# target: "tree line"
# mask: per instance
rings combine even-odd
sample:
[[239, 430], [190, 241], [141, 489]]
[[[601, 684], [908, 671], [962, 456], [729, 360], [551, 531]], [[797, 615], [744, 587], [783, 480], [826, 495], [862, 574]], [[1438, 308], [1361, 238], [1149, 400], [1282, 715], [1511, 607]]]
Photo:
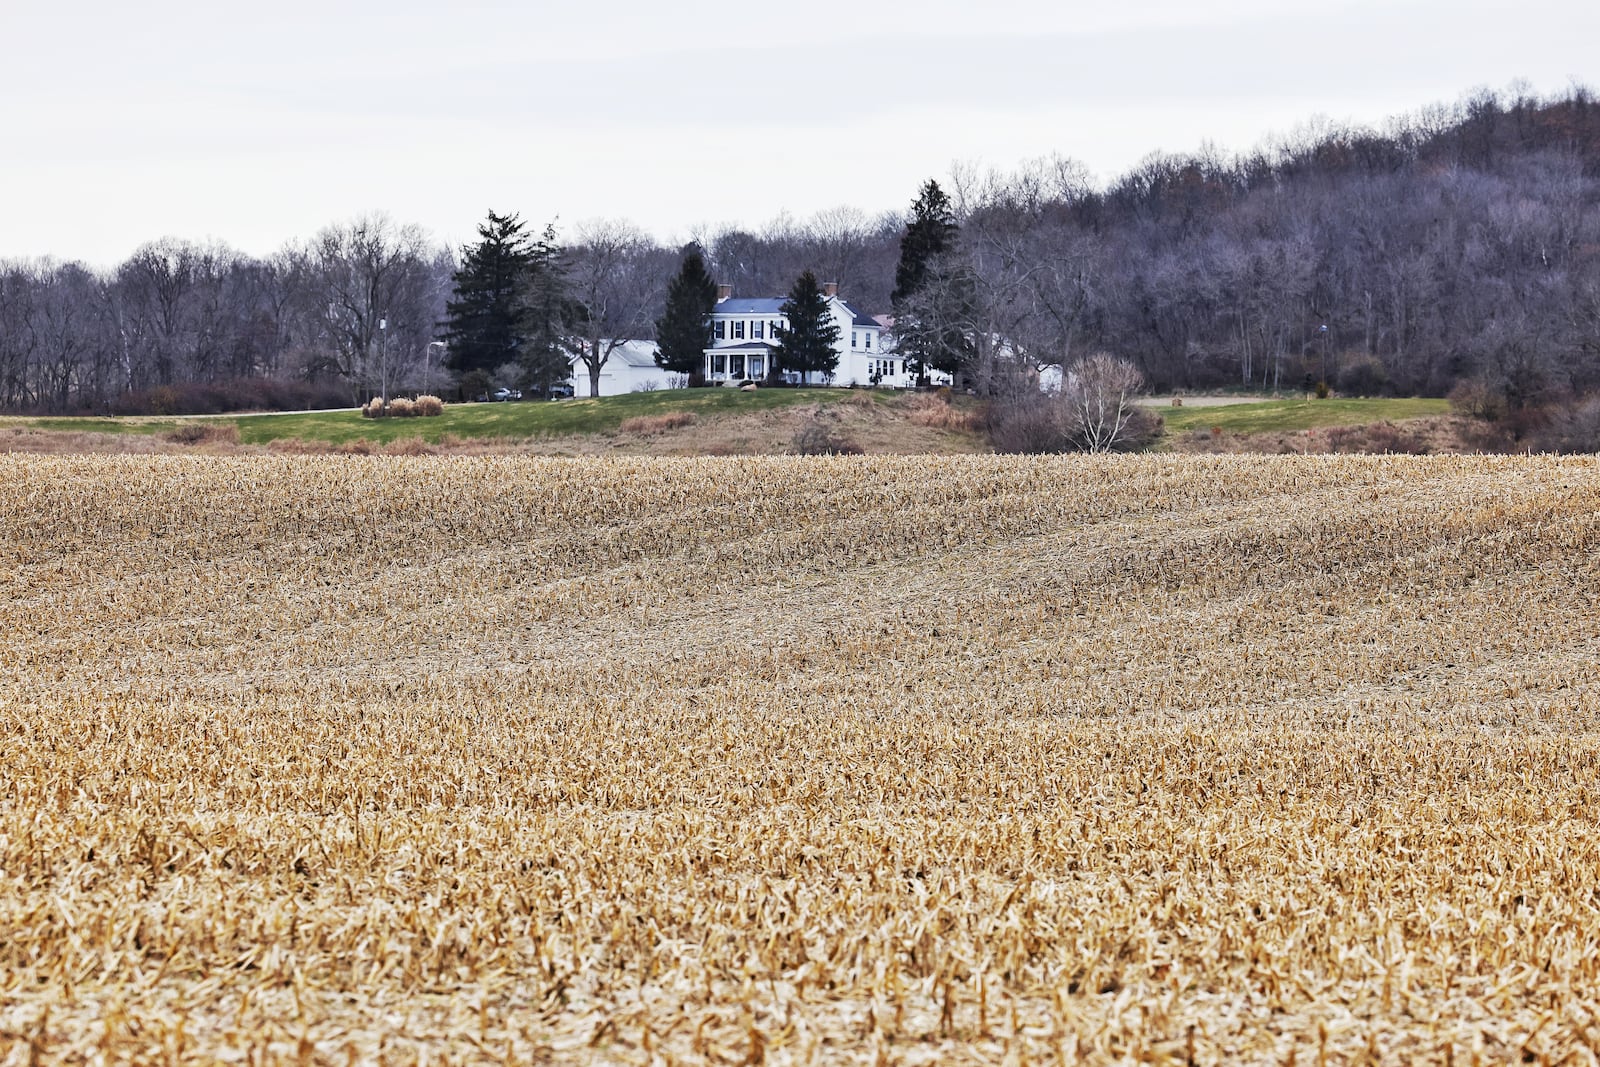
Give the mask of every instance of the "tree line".
[[[512, 376], [542, 387], [566, 375], [569, 357], [595, 375], [618, 340], [657, 337], [669, 348], [692, 349], [696, 324], [672, 319], [668, 297], [691, 255], [700, 259], [699, 301], [714, 278], [742, 295], [792, 295], [801, 275], [835, 282], [857, 308], [894, 313], [901, 353], [915, 365], [957, 373], [977, 391], [996, 393], [1037, 382], [1041, 373], [1105, 351], [1131, 363], [1153, 390], [1333, 388], [1347, 393], [1444, 395], [1467, 384], [1512, 411], [1600, 388], [1600, 112], [1591, 91], [1576, 87], [1557, 97], [1482, 92], [1371, 128], [1315, 124], [1247, 155], [1153, 155], [1103, 188], [1067, 159], [1047, 159], [1004, 173], [965, 167], [920, 188], [908, 211], [875, 217], [843, 207], [800, 222], [784, 217], [759, 230], [728, 228], [695, 234], [690, 248], [666, 248], [627, 222], [605, 221], [529, 234], [517, 216], [490, 213], [476, 243], [450, 251], [416, 228], [376, 214], [331, 226], [266, 258], [170, 238], [148, 243], [110, 271], [49, 260], [0, 264], [0, 408], [75, 412], [194, 402], [197, 387], [235, 388], [247, 402], [271, 384], [348, 402], [406, 389], [445, 393]], [[518, 336], [497, 350], [473, 345], [471, 319], [498, 298], [479, 284], [497, 268], [514, 291]], [[516, 263], [492, 263], [494, 241], [515, 244]]]

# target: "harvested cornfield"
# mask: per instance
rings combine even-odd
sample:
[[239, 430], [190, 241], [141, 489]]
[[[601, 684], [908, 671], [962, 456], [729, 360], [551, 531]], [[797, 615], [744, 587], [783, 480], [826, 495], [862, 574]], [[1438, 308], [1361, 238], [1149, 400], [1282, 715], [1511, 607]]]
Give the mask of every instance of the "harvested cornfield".
[[571, 460], [374, 457], [13, 457], [0, 459], [0, 1062], [1112, 1063], [1595, 1063], [1600, 1043], [1600, 564], [1600, 469], [1593, 458], [1388, 457], [830, 458]]

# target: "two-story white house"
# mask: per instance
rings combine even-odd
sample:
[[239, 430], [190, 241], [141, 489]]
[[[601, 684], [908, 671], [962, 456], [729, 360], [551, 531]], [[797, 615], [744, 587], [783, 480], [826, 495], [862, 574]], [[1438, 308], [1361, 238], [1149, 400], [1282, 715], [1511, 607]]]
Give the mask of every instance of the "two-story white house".
[[[705, 350], [705, 378], [712, 385], [762, 380], [773, 373], [777, 333], [789, 324], [781, 310], [786, 298], [734, 298], [730, 286], [722, 285], [712, 315], [712, 345]], [[886, 345], [885, 323], [855, 309], [839, 296], [836, 282], [824, 285], [824, 294], [838, 328], [838, 365], [828, 384], [840, 386], [881, 384], [906, 388], [915, 384], [914, 376], [906, 372], [904, 360], [897, 359]], [[798, 382], [797, 374], [787, 373], [784, 377]]]

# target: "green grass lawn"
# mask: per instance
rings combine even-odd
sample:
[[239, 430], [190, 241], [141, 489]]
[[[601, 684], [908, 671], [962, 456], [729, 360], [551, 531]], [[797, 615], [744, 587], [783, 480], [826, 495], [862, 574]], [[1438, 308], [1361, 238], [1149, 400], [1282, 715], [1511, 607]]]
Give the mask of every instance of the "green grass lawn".
[[[463, 439], [503, 438], [508, 439], [615, 432], [626, 418], [684, 411], [707, 417], [755, 412], [805, 404], [838, 402], [858, 393], [830, 388], [768, 389], [749, 392], [728, 388], [665, 390], [606, 398], [447, 405], [442, 416], [367, 420], [355, 408], [305, 413], [176, 417], [0, 417], [0, 426], [64, 432], [149, 435], [167, 432], [186, 422], [236, 423], [242, 444], [263, 444], [284, 438], [338, 444], [361, 440], [379, 443], [417, 437], [434, 442], [448, 434]], [[873, 399], [885, 403], [891, 394], [878, 392]]]
[[81, 433], [126, 434], [152, 435], [173, 429], [180, 420], [173, 417], [152, 418], [148, 417], [133, 418], [115, 417], [0, 417], [0, 427]]
[[289, 438], [338, 444], [359, 440], [385, 443], [414, 436], [433, 442], [448, 434], [463, 439], [500, 438], [509, 439], [615, 432], [625, 419], [681, 411], [704, 416], [730, 415], [819, 402], [837, 402], [851, 395], [849, 391], [833, 389], [763, 389], [747, 393], [729, 388], [666, 390], [605, 398], [448, 405], [442, 415], [428, 418], [364, 419], [356, 410], [237, 417], [241, 443], [258, 444]]
[[1240, 433], [1281, 432], [1331, 426], [1347, 426], [1449, 414], [1449, 402], [1442, 399], [1399, 398], [1395, 399], [1296, 399], [1244, 401], [1237, 404], [1185, 408], [1151, 407], [1165, 419], [1168, 433], [1219, 427], [1225, 432]]
[[[855, 391], [829, 388], [740, 390], [725, 388], [667, 390], [596, 399], [448, 405], [439, 417], [368, 420], [353, 409], [309, 413], [203, 417], [206, 422], [233, 422], [238, 426], [241, 443], [262, 445], [281, 438], [338, 444], [362, 440], [380, 444], [416, 437], [435, 443], [447, 434], [462, 439], [513, 439], [615, 432], [625, 419], [683, 411], [710, 418], [781, 408], [800, 404], [835, 403], [862, 395]], [[1181, 408], [1154, 405], [1151, 409], [1164, 417], [1169, 434], [1217, 426], [1232, 433], [1281, 432], [1327, 426], [1342, 426], [1448, 414], [1448, 401], [1432, 399], [1298, 399], [1242, 400], [1237, 404]], [[158, 434], [189, 420], [172, 417], [0, 418], [0, 424], [65, 432]], [[869, 393], [877, 403], [897, 404], [899, 394], [886, 391]]]

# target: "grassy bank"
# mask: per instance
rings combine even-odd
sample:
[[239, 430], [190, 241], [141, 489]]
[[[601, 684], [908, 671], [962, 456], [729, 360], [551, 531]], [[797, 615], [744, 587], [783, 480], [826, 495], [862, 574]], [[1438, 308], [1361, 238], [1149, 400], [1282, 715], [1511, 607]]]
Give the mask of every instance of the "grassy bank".
[[251, 416], [236, 419], [242, 444], [264, 444], [287, 438], [339, 444], [360, 440], [384, 443], [416, 436], [433, 443], [448, 435], [463, 439], [517, 439], [616, 432], [625, 420], [674, 412], [688, 412], [700, 417], [743, 414], [806, 404], [839, 401], [851, 393], [828, 389], [773, 389], [748, 392], [726, 389], [669, 390], [595, 399], [590, 398], [551, 402], [524, 402], [448, 405], [441, 417], [370, 420], [353, 411]]
[[1442, 399], [1404, 398], [1296, 399], [1249, 401], [1208, 407], [1154, 408], [1164, 419], [1169, 433], [1219, 427], [1225, 432], [1244, 434], [1292, 431], [1335, 426], [1354, 426], [1383, 421], [1392, 421], [1450, 414], [1449, 403]]

